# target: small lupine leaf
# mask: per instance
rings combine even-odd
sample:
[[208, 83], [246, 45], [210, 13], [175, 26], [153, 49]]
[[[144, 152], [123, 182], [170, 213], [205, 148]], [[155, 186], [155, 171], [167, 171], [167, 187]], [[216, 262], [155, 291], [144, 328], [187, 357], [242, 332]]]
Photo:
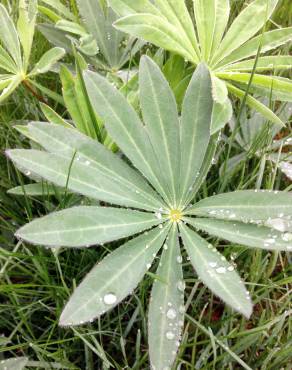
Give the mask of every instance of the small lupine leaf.
[[180, 178], [181, 184], [180, 188], [182, 204], [184, 204], [193, 184], [198, 176], [210, 139], [210, 128], [213, 103], [211, 88], [211, 79], [209, 71], [205, 64], [200, 64], [193, 75], [192, 79], [187, 90], [182, 109], [181, 128], [181, 165]]
[[167, 199], [164, 189], [159, 180], [159, 174], [160, 170], [147, 134], [137, 114], [127, 101], [125, 97], [104, 78], [96, 73], [88, 72], [84, 73], [84, 78], [88, 94], [93, 107], [104, 122], [110, 137], [114, 140], [124, 153], [149, 181], [160, 194]]
[[176, 224], [174, 224], [165, 243], [161, 259], [157, 272], [157, 278], [153, 285], [149, 307], [148, 322], [148, 335], [150, 359], [152, 367], [157, 370], [169, 369], [173, 363], [178, 349], [182, 330], [184, 313], [184, 285], [182, 269], [182, 257], [181, 257]]
[[75, 152], [79, 157], [79, 161], [89, 163], [102, 173], [102, 176], [109, 179], [113, 183], [119, 183], [122, 189], [127, 188], [132, 199], [134, 200], [139, 198], [144, 204], [147, 200], [148, 207], [151, 206], [157, 209], [166, 206], [161, 198], [147, 183], [140, 174], [129, 166], [117, 156], [96, 141], [84, 135], [73, 129], [69, 130], [59, 126], [41, 122], [39, 123], [35, 122], [29, 125], [29, 131], [37, 142], [50, 152], [65, 156], [72, 158]]
[[[8, 72], [16, 75], [18, 70], [16, 65], [15, 62], [4, 48], [0, 45], [0, 68], [3, 69]], [[3, 78], [3, 74], [1, 74], [0, 76], [1, 80]]]
[[15, 357], [17, 358], [12, 358], [5, 360], [0, 361], [0, 370], [23, 370], [28, 362], [28, 358], [26, 357]]
[[221, 43], [219, 48], [214, 56], [213, 61], [217, 62], [229, 55], [232, 51], [236, 49], [243, 44], [248, 40], [255, 34], [260, 30], [270, 17], [276, 6], [279, 0], [255, 0], [242, 11], [233, 22], [224, 37]]
[[214, 55], [217, 50], [219, 46], [227, 26], [230, 13], [230, 1], [228, 0], [215, 0], [215, 12], [216, 18], [214, 23], [215, 23], [212, 41], [212, 46], [211, 55]]
[[225, 257], [221, 255], [218, 251], [209, 244], [196, 233], [182, 223], [180, 223], [179, 227], [184, 245], [190, 258], [192, 264], [198, 275], [209, 288], [226, 303], [234, 309], [249, 318], [252, 312], [252, 306], [248, 292], [245, 288], [244, 284], [235, 270], [233, 265], [226, 261]]
[[93, 268], [77, 288], [64, 309], [60, 318], [60, 325], [64, 326], [79, 325], [85, 322], [92, 321], [99, 316], [115, 306], [128, 295], [131, 294], [150, 267], [156, 255], [161, 247], [169, 229], [169, 225], [162, 229], [156, 228], [139, 236], [131, 240], [111, 253]]
[[42, 56], [33, 69], [30, 73], [31, 74], [28, 75], [33, 76], [37, 74], [42, 74], [47, 72], [50, 71], [54, 64], [63, 57], [64, 57], [65, 53], [65, 49], [57, 47], [56, 47], [49, 50], [45, 53]]
[[[221, 219], [238, 221], [259, 223], [270, 222], [271, 227], [274, 219], [275, 226], [278, 222], [279, 225], [285, 222], [289, 222], [292, 217], [292, 194], [284, 191], [270, 191], [244, 190], [221, 194], [206, 198], [197, 203], [186, 211], [186, 214], [200, 216], [206, 216]], [[279, 227], [279, 231], [284, 231]]]
[[55, 195], [59, 192], [64, 193], [65, 189], [45, 183], [41, 183], [29, 184], [21, 186], [18, 186], [8, 190], [8, 194], [27, 196], [42, 196]]
[[271, 230], [271, 228], [261, 225], [247, 224], [236, 221], [229, 221], [201, 218], [187, 218], [186, 221], [199, 230], [204, 231], [212, 235], [229, 241], [250, 247], [272, 250], [282, 251], [292, 251], [292, 234], [288, 233], [282, 233], [276, 230]]
[[170, 198], [174, 207], [176, 207], [179, 188], [179, 182], [180, 150], [178, 113], [175, 98], [165, 78], [157, 65], [149, 58], [145, 56], [140, 61], [139, 83], [140, 87], [140, 102], [144, 121], [153, 148], [158, 160], [165, 185], [166, 191], [170, 194]]
[[92, 245], [104, 243], [127, 237], [159, 224], [161, 221], [152, 213], [141, 212], [119, 208], [87, 206], [79, 206], [53, 213], [33, 221], [25, 225], [18, 230], [16, 234], [17, 237], [33, 244], [38, 244], [51, 247], [61, 246], [74, 247], [87, 247]]

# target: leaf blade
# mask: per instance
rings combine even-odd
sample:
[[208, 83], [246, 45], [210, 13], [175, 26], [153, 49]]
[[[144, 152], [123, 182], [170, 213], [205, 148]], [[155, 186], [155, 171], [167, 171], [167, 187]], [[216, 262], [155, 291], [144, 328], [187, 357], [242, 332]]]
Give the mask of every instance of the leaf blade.
[[[167, 230], [161, 230], [157, 228], [144, 235], [144, 234], [126, 243], [105, 257], [100, 263], [95, 266], [76, 289], [66, 305], [61, 315], [59, 323], [62, 326], [83, 324], [84, 322], [91, 321], [108, 310], [111, 309], [133, 291], [149, 268], [155, 257], [154, 256], [159, 250], [167, 234]], [[112, 304], [105, 303], [105, 299], [108, 294], [111, 294]]]

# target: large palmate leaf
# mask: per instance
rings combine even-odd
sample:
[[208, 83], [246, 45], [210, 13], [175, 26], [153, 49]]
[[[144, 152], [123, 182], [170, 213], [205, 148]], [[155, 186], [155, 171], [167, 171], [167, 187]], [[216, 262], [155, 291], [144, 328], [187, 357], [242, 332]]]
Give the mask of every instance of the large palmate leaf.
[[152, 365], [156, 369], [165, 369], [173, 364], [180, 341], [183, 323], [184, 305], [184, 285], [181, 261], [182, 262], [180, 251], [176, 225], [173, 225], [168, 238], [164, 245], [160, 264], [156, 273], [158, 277], [153, 284], [149, 308], [148, 320], [149, 342], [149, 352]]
[[198, 235], [187, 227], [182, 224], [179, 226], [184, 244], [193, 265], [198, 275], [202, 280], [215, 294], [221, 298], [233, 308], [248, 317], [252, 314], [252, 307], [247, 289], [246, 290], [242, 281], [238, 275], [234, 270], [234, 266], [226, 261], [226, 259], [217, 252], [215, 248], [214, 248]]
[[[121, 93], [100, 75], [90, 72], [85, 73], [85, 85], [93, 107], [116, 143], [131, 163], [119, 154], [114, 154], [98, 143], [66, 125], [62, 120], [57, 124], [35, 122], [25, 126], [18, 126], [18, 130], [40, 146], [41, 150], [26, 150], [16, 149], [8, 151], [8, 155], [20, 170], [30, 178], [45, 179], [57, 185], [63, 199], [61, 207], [66, 203], [67, 191], [80, 193], [89, 198], [104, 201], [103, 205], [81, 206], [61, 210], [32, 221], [18, 230], [16, 236], [31, 243], [45, 245], [52, 248], [66, 246], [75, 248], [93, 246], [124, 238], [128, 239], [124, 245], [113, 251], [98, 264], [92, 270], [72, 295], [60, 318], [60, 324], [64, 326], [78, 325], [93, 320], [114, 307], [133, 290], [156, 259], [160, 248], [164, 245], [156, 274], [148, 274], [155, 278], [149, 312], [149, 349], [151, 365], [160, 370], [172, 367], [179, 344], [183, 322], [184, 285], [182, 271], [182, 257], [179, 243], [182, 242], [199, 278], [219, 297], [235, 310], [247, 317], [251, 316], [252, 306], [249, 295], [235, 269], [216, 249], [195, 232], [193, 228], [247, 247], [291, 251], [291, 194], [284, 192], [241, 191], [214, 196], [191, 204], [205, 179], [216, 155], [216, 148], [219, 134], [210, 135], [213, 104], [220, 101], [219, 90], [227, 99], [227, 93], [221, 82], [213, 83], [210, 72], [204, 63], [199, 65], [192, 77], [182, 105], [182, 113], [179, 117], [173, 95], [157, 65], [145, 57], [141, 62], [139, 79], [141, 119]], [[33, 187], [29, 184], [21, 188], [33, 192], [40, 191], [40, 183]], [[168, 17], [174, 17], [169, 7]]]
[[[154, 0], [143, 0], [133, 7], [128, 0], [110, 0], [111, 7], [122, 17], [115, 23], [115, 27], [134, 36], [144, 39], [160, 47], [180, 55], [185, 59], [194, 64], [204, 61], [214, 73], [214, 77], [229, 79], [221, 72], [228, 69], [228, 75], [243, 68], [247, 73], [244, 81], [240, 78], [232, 75], [232, 83], [221, 82], [225, 87], [225, 91], [220, 89], [215, 95], [214, 111], [211, 128], [211, 133], [218, 131], [231, 119], [232, 113], [231, 103], [226, 97], [226, 86], [229, 92], [242, 100], [246, 94], [245, 90], [249, 87], [249, 91], [259, 93], [259, 95], [270, 96], [272, 90], [272, 98], [276, 100], [289, 100], [291, 96], [291, 83], [274, 78], [276, 86], [272, 86], [264, 76], [258, 77], [263, 82], [258, 84], [254, 80], [252, 86], [248, 85], [254, 68], [257, 73], [268, 69], [277, 70], [290, 68], [289, 61], [289, 56], [276, 56], [271, 60], [258, 58], [258, 68], [255, 64], [255, 55], [264, 53], [281, 45], [292, 39], [292, 29], [288, 28], [269, 31], [262, 30], [265, 24], [271, 16], [279, 0], [255, 0], [246, 6], [226, 31], [230, 10], [230, 0], [194, 0], [194, 11], [195, 25], [192, 26], [188, 12], [183, 0], [178, 1]], [[275, 123], [284, 124], [269, 108], [264, 106], [250, 95], [245, 101], [249, 106], [259, 112], [267, 119]], [[243, 82], [243, 91], [237, 88], [236, 82]], [[242, 62], [237, 66], [233, 67], [233, 62]], [[257, 90], [251, 89], [254, 83]], [[195, 30], [199, 36], [197, 41]], [[241, 60], [254, 57], [248, 60]]]
[[71, 325], [78, 325], [86, 322], [91, 321], [116, 305], [134, 290], [146, 272], [150, 267], [166, 236], [168, 228], [162, 229], [156, 228], [151, 231], [140, 236], [128, 242], [110, 254], [94, 267], [74, 292], [62, 313], [60, 320], [60, 325], [64, 326]]
[[89, 246], [103, 243], [130, 236], [160, 223], [161, 221], [156, 218], [154, 214], [135, 211], [129, 211], [124, 209], [105, 207], [81, 206], [63, 210], [33, 221], [18, 230], [16, 236], [35, 244], [40, 244], [53, 247], [60, 246], [74, 247]]

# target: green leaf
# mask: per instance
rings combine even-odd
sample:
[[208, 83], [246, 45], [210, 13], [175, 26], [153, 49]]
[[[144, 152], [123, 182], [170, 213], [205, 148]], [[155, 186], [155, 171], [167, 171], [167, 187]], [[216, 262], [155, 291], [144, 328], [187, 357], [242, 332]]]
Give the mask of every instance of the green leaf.
[[82, 36], [88, 35], [84, 27], [83, 27], [79, 24], [75, 22], [70, 21], [63, 19], [62, 19], [56, 23], [55, 27], [67, 33], [70, 33]]
[[159, 15], [159, 12], [155, 6], [148, 0], [134, 0], [136, 1], [130, 0], [108, 0], [110, 6], [114, 9], [116, 13], [123, 17], [129, 15], [137, 13], [147, 13]]
[[218, 49], [228, 22], [230, 10], [229, 0], [193, 0], [194, 6], [194, 12], [199, 39], [200, 42], [202, 59], [207, 62]]
[[[281, 127], [284, 127], [285, 125], [277, 115], [270, 109], [265, 105], [261, 103], [261, 102], [250, 95], [247, 95], [246, 102], [247, 105], [261, 113], [266, 119], [276, 124]], [[245, 92], [231, 84], [227, 83], [228, 90], [236, 96], [241, 100], [243, 100], [246, 94]]]
[[23, 63], [24, 65], [24, 70], [26, 71], [28, 66], [31, 50], [33, 40], [35, 31], [35, 25], [37, 13], [37, 0], [19, 0], [19, 16], [18, 20], [17, 25], [18, 36], [22, 46], [24, 59]]
[[264, 53], [273, 49], [291, 40], [292, 40], [292, 27], [287, 27], [289, 28], [277, 29], [272, 31], [266, 32], [248, 41], [244, 44], [238, 48], [233, 51], [229, 56], [225, 58], [219, 63], [218, 62], [217, 68], [223, 67], [224, 68], [231, 63], [256, 55], [259, 47], [261, 47], [260, 52]]
[[170, 368], [175, 359], [179, 344], [182, 330], [184, 313], [184, 285], [181, 261], [181, 257], [176, 225], [174, 223], [166, 243], [164, 244], [164, 248], [157, 272], [157, 278], [154, 282], [151, 295], [148, 317], [148, 328], [149, 354], [152, 367], [157, 370], [161, 370]]
[[1, 42], [14, 60], [16, 64], [21, 71], [22, 68], [22, 61], [21, 56], [20, 45], [16, 29], [13, 22], [6, 9], [1, 3], [0, 6], [0, 25], [1, 23], [0, 32], [0, 38]]
[[288, 240], [288, 233], [282, 233], [276, 230], [272, 230], [268, 227], [242, 223], [243, 222], [232, 221], [216, 220], [214, 219], [198, 218], [193, 219], [187, 218], [186, 221], [199, 230], [204, 231], [212, 235], [229, 241], [233, 243], [236, 243], [250, 247], [270, 250], [285, 251], [292, 251], [292, 233], [291, 236], [291, 241]]
[[108, 242], [127, 237], [159, 224], [162, 221], [157, 219], [153, 213], [141, 212], [119, 208], [87, 206], [79, 206], [56, 212], [35, 220], [21, 227], [15, 234], [17, 237], [33, 244], [38, 244], [51, 247], [63, 246], [68, 247], [87, 247]]
[[[281, 69], [290, 69], [292, 65], [292, 56], [284, 56], [279, 55], [275, 56], [269, 56], [259, 57], [257, 61], [256, 67], [256, 71], [276, 70]], [[227, 72], [229, 70], [232, 71], [252, 71], [254, 67], [255, 62], [254, 58], [250, 60], [246, 60], [241, 62], [235, 63], [224, 68]]]
[[43, 182], [41, 183], [29, 184], [21, 186], [18, 186], [8, 190], [9, 195], [10, 194], [24, 196], [41, 196], [56, 195], [60, 190], [63, 194], [65, 191], [65, 189], [56, 187], [57, 186], [51, 185]]
[[228, 92], [225, 81], [220, 80], [222, 79], [217, 78], [215, 74], [211, 72], [212, 90], [212, 96], [215, 102], [222, 104], [224, 104], [228, 98]]
[[211, 55], [214, 55], [216, 51], [217, 51], [220, 44], [226, 28], [228, 23], [230, 12], [230, 4], [229, 0], [215, 0], [215, 13], [216, 17], [214, 21], [214, 30], [212, 40], [212, 46]]
[[284, 191], [274, 191], [276, 192], [261, 190], [244, 190], [221, 194], [204, 199], [197, 203], [192, 207], [188, 209], [186, 213], [190, 215], [214, 217], [214, 218], [246, 222], [262, 223], [268, 220], [289, 220], [292, 216], [292, 194]]
[[139, 81], [140, 93], [140, 102], [144, 121], [152, 146], [157, 157], [164, 183], [169, 194], [174, 208], [177, 206], [179, 187], [178, 178], [180, 159], [179, 124], [178, 117], [178, 113], [174, 96], [165, 78], [157, 65], [149, 58], [145, 56], [140, 61]]
[[58, 113], [54, 111], [51, 107], [46, 104], [42, 103], [40, 103], [41, 110], [48, 121], [53, 123], [62, 125], [63, 126], [68, 128], [72, 128], [72, 125], [61, 117]]
[[233, 111], [232, 109], [232, 105], [230, 99], [226, 98], [228, 99], [222, 104], [218, 103], [214, 103], [212, 113], [212, 120], [210, 130], [211, 134], [213, 134], [217, 132], [225, 126], [227, 122], [229, 122], [232, 116]]
[[60, 0], [42, 0], [42, 2], [51, 7], [59, 14], [64, 17], [72, 21], [76, 20], [74, 14], [70, 12], [70, 11], [67, 6], [63, 5]]
[[92, 269], [75, 291], [64, 309], [60, 318], [60, 326], [66, 326], [79, 325], [85, 322], [92, 321], [115, 306], [127, 296], [131, 294], [150, 267], [166, 236], [168, 228], [160, 229], [156, 228], [131, 240], [108, 255]]
[[204, 181], [207, 176], [210, 169], [212, 165], [214, 160], [217, 147], [217, 145], [219, 138], [219, 136], [220, 135], [216, 134], [211, 137], [205, 156], [198, 176], [197, 176], [195, 181], [189, 194], [187, 199], [186, 204], [188, 204], [192, 201], [199, 190]]
[[[79, 163], [85, 163], [87, 168], [90, 165], [98, 171], [104, 180], [116, 185], [121, 189], [127, 189], [128, 196], [133, 200], [138, 199], [148, 208], [157, 209], [165, 206], [158, 194], [151, 188], [140, 174], [129, 166], [116, 155], [97, 142], [81, 134], [76, 130], [63, 128], [62, 126], [45, 123], [34, 123], [29, 126], [29, 131], [32, 137], [47, 150], [53, 153], [64, 156], [71, 160], [75, 153], [79, 158]], [[96, 179], [98, 185], [100, 180]], [[72, 178], [72, 171], [70, 177]]]
[[120, 30], [122, 31], [143, 39], [167, 50], [171, 51], [180, 55], [186, 59], [194, 63], [197, 63], [198, 59], [197, 55], [194, 50], [190, 49], [188, 39], [178, 32], [177, 28], [161, 16], [157, 16], [152, 14], [143, 13], [141, 14], [130, 15], [116, 21], [114, 25]]
[[4, 70], [13, 74], [17, 74], [18, 70], [18, 69], [14, 61], [11, 57], [1, 45], [0, 46], [0, 68]]
[[9, 85], [5, 85], [5, 87], [0, 95], [0, 103], [10, 96], [19, 85], [20, 84], [22, 80], [22, 76], [16, 75], [16, 76], [11, 78], [9, 82]]
[[50, 71], [54, 64], [59, 60], [64, 57], [65, 53], [65, 49], [59, 48], [60, 47], [56, 47], [49, 50], [44, 54], [42, 56], [33, 69], [30, 73], [29, 76], [33, 76], [37, 74], [42, 74], [47, 72]]
[[16, 358], [11, 358], [6, 360], [2, 360], [0, 363], [0, 370], [23, 370], [26, 366], [28, 362], [28, 358], [26, 357], [14, 357]]
[[261, 29], [270, 17], [276, 6], [279, 0], [255, 0], [244, 9], [238, 16], [234, 21], [228, 30], [222, 41], [218, 50], [215, 54], [212, 60], [215, 65], [217, 63], [227, 56], [234, 50], [243, 44], [248, 40]]
[[182, 109], [181, 128], [181, 169], [180, 174], [181, 184], [180, 188], [181, 198], [181, 205], [185, 205], [185, 199], [187, 198], [198, 175], [210, 140], [210, 131], [211, 117], [213, 102], [211, 90], [211, 80], [209, 70], [204, 64], [200, 64], [197, 68], [194, 74], [187, 90]]
[[[252, 78], [252, 84], [255, 88], [259, 87], [265, 89], [271, 93], [277, 94], [277, 92], [281, 93], [281, 100], [292, 101], [292, 83], [290, 79], [263, 75], [258, 74], [254, 74]], [[249, 82], [251, 77], [250, 73], [225, 72], [219, 73], [216, 75], [221, 78], [238, 82], [242, 83], [247, 86]]]
[[90, 100], [93, 107], [97, 113], [102, 118], [110, 136], [114, 141], [131, 161], [142, 173], [162, 196], [167, 199], [164, 189], [159, 178], [159, 172], [160, 170], [146, 131], [143, 126], [137, 114], [128, 103], [125, 97], [104, 78], [95, 73], [85, 71], [84, 78]]
[[156, 210], [157, 208], [149, 205], [146, 199], [132, 190], [119, 179], [112, 179], [112, 176], [105, 176], [102, 170], [92, 162], [81, 156], [63, 156], [44, 152], [36, 150], [17, 150], [8, 151], [7, 154], [18, 168], [28, 176], [29, 174], [37, 175], [46, 180], [62, 187], [67, 187], [74, 192], [79, 193], [91, 198], [104, 201], [110, 203], [125, 206], [145, 209]]
[[252, 312], [252, 306], [249, 295], [242, 281], [236, 271], [234, 271], [234, 266], [227, 262], [225, 258], [220, 253], [197, 234], [182, 223], [179, 226], [184, 245], [190, 258], [192, 264], [198, 275], [201, 279], [212, 291], [216, 295], [235, 310], [241, 313], [248, 318], [249, 318]]
[[156, 6], [161, 12], [160, 16], [167, 18], [168, 22], [176, 27], [177, 31], [183, 37], [186, 47], [193, 52], [192, 53], [195, 57], [195, 63], [198, 63], [200, 58], [200, 52], [194, 27], [193, 23], [185, 3], [185, 0], [156, 0], [155, 3]]
[[83, 23], [95, 39], [97, 44], [106, 60], [110, 61], [108, 52], [107, 37], [105, 29], [105, 16], [102, 8], [99, 1], [95, 0], [77, 0], [78, 7]]

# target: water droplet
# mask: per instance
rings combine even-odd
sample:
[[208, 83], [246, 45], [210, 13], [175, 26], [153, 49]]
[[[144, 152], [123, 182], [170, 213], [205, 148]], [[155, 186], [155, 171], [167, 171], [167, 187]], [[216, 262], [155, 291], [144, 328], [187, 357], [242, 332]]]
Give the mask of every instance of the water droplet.
[[222, 274], [226, 273], [226, 268], [224, 267], [218, 267], [216, 270], [217, 273]]
[[148, 270], [151, 266], [151, 263], [147, 263], [146, 266]]
[[167, 318], [172, 320], [176, 318], [177, 315], [175, 310], [174, 308], [170, 308], [169, 310], [168, 308], [167, 315], [166, 313]]
[[155, 215], [156, 218], [160, 220], [161, 218], [162, 220], [162, 214], [160, 212], [156, 212]]
[[210, 267], [215, 268], [217, 266], [217, 262], [210, 262], [208, 263]]
[[186, 313], [185, 312], [185, 308], [182, 304], [179, 308], [179, 312], [182, 314]]
[[86, 160], [85, 163], [85, 165], [89, 166], [90, 165], [90, 161], [88, 160]]
[[104, 303], [108, 305], [112, 305], [112, 304], [116, 303], [117, 299], [117, 296], [113, 293], [107, 293], [103, 298]]
[[178, 255], [180, 256], [176, 256], [178, 257], [176, 259], [178, 263], [182, 263], [182, 256]]
[[31, 175], [31, 171], [26, 171], [25, 174], [27, 176]]
[[231, 265], [226, 269], [231, 272], [235, 270], [233, 269], [235, 269], [233, 265]]
[[163, 247], [164, 250], [167, 250], [168, 249], [168, 245], [165, 243]]
[[175, 338], [175, 334], [171, 331], [167, 331], [169, 332], [166, 332], [166, 338], [169, 340], [173, 340]]
[[161, 229], [163, 228], [163, 225], [161, 224], [160, 223], [158, 227]]
[[282, 238], [283, 241], [287, 241], [287, 242], [292, 240], [292, 233], [287, 233], [289, 232], [282, 234], [281, 238]]
[[184, 291], [185, 289], [185, 282], [182, 280], [181, 280], [177, 283], [177, 287], [179, 291]]

